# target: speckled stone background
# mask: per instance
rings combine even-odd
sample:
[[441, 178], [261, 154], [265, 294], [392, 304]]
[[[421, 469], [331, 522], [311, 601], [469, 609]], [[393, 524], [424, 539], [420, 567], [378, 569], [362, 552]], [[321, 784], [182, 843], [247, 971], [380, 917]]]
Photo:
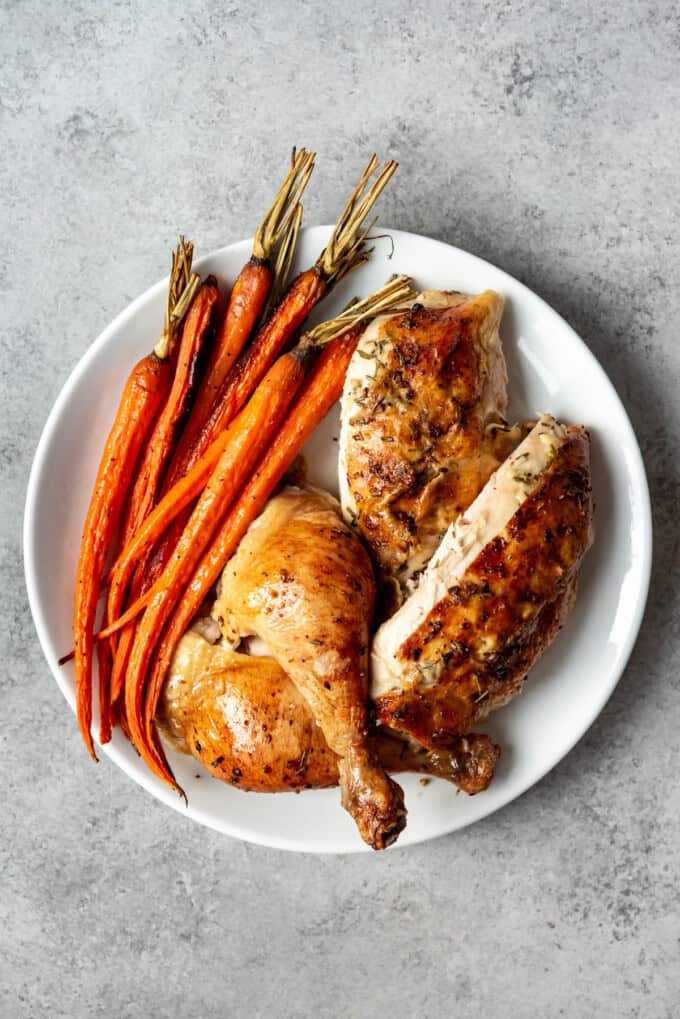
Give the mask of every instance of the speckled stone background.
[[[196, 2], [4, 2], [0, 3], [1, 448], [0, 533], [3, 584], [1, 640], [0, 1012], [3, 1017], [269, 1016], [274, 1017], [463, 1016], [673, 1019], [680, 1014], [678, 593], [680, 379], [678, 213], [680, 23], [675, 3], [470, 2], [369, 4]], [[587, 340], [619, 388], [641, 440], [653, 493], [656, 533], [655, 572], [646, 620], [629, 668], [601, 718], [576, 749], [537, 787], [495, 816], [451, 838], [382, 857], [313, 858], [261, 850], [206, 831], [162, 807], [105, 760], [95, 769], [84, 755], [70, 712], [43, 662], [25, 600], [20, 536], [22, 507], [31, 458], [50, 405], [77, 359], [120, 308], [165, 272], [166, 253], [180, 227], [207, 249], [251, 233], [293, 141], [318, 149], [320, 168], [307, 204], [308, 222], [329, 222], [338, 207], [338, 179], [346, 183], [372, 147], [401, 161], [399, 180], [382, 202], [382, 221], [451, 241], [508, 269], [553, 304]]]

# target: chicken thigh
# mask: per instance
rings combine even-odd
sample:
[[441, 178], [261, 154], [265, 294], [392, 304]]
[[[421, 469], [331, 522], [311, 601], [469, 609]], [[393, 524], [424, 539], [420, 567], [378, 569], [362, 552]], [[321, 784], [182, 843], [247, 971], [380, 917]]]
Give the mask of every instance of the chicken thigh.
[[428, 747], [445, 745], [520, 691], [528, 670], [552, 641], [573, 606], [579, 567], [592, 538], [592, 508], [588, 435], [583, 427], [565, 426], [544, 415], [514, 453], [501, 466], [475, 501], [448, 531], [422, 577], [418, 589], [377, 632], [372, 647], [372, 694], [379, 724], [407, 733]]
[[489, 477], [520, 439], [520, 432], [506, 427], [506, 368], [498, 329], [504, 300], [491, 290], [474, 297], [432, 290], [419, 295], [410, 309], [374, 320], [363, 333], [347, 373], [342, 400], [339, 473], [341, 500], [345, 518], [356, 526], [368, 544], [381, 571], [381, 580], [398, 603], [431, 557], [449, 524], [471, 504]]
[[262, 514], [251, 526], [222, 575], [220, 592], [212, 613], [229, 637], [259, 636], [302, 694], [330, 749], [338, 756], [342, 804], [354, 818], [363, 839], [378, 850], [393, 842], [405, 825], [402, 789], [388, 777], [369, 738], [367, 712], [367, 670], [369, 630], [373, 613], [374, 585], [371, 563], [359, 539], [341, 520], [336, 501], [325, 493], [290, 487], [271, 499]]
[[[217, 778], [245, 791], [272, 792], [337, 786], [339, 780], [338, 757], [330, 749], [304, 698], [274, 658], [234, 652], [207, 640], [191, 630], [180, 641], [160, 700], [158, 722], [165, 737], [180, 751], [192, 754]], [[492, 777], [499, 750], [487, 736], [476, 734], [460, 738], [454, 745], [442, 750], [427, 750], [388, 733], [374, 739], [380, 761], [389, 772], [416, 772], [448, 780], [470, 795], [486, 788]]]

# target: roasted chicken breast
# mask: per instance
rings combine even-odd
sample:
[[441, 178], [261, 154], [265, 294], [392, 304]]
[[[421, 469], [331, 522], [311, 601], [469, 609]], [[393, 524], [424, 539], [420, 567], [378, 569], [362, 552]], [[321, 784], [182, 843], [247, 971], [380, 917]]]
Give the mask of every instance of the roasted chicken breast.
[[229, 637], [259, 636], [304, 697], [331, 750], [337, 755], [343, 806], [351, 813], [365, 842], [380, 849], [394, 841], [406, 823], [401, 789], [388, 777], [377, 756], [369, 736], [367, 695], [369, 630], [373, 614], [374, 582], [370, 559], [356, 534], [342, 521], [336, 500], [325, 493], [288, 487], [272, 498], [244, 537], [234, 557], [226, 564], [221, 583], [221, 590], [213, 612]]
[[[178, 646], [160, 703], [158, 722], [165, 737], [180, 751], [192, 754], [217, 778], [246, 791], [273, 792], [337, 786], [339, 779], [338, 756], [330, 750], [303, 697], [274, 658], [240, 653], [209, 642], [197, 632], [189, 631]], [[397, 738], [393, 733], [375, 737], [377, 753], [384, 768], [392, 772], [416, 772], [446, 779], [470, 795], [485, 789], [492, 777], [499, 750], [488, 737], [477, 733], [462, 737], [452, 746], [441, 750], [428, 750]]]
[[407, 733], [429, 748], [445, 745], [520, 691], [528, 670], [551, 642], [573, 606], [579, 567], [592, 538], [592, 508], [588, 433], [582, 427], [564, 426], [544, 415], [513, 454], [502, 465], [467, 511], [450, 527], [412, 595], [377, 632], [372, 647], [372, 694], [379, 724]]
[[374, 320], [363, 333], [347, 373], [342, 399], [339, 459], [339, 484], [344, 518], [358, 528], [372, 552], [386, 586], [395, 588], [397, 600], [427, 563], [450, 523], [473, 502], [483, 485], [521, 437], [518, 431], [506, 428], [506, 367], [499, 334], [504, 299], [492, 290], [473, 296], [432, 290], [419, 295], [411, 308]]

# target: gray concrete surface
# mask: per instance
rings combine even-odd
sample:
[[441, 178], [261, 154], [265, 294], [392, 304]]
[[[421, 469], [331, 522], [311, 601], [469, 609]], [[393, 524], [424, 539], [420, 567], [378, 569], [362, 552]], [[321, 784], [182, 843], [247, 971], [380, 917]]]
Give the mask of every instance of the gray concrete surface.
[[[680, 390], [678, 226], [679, 18], [674, 3], [499, 2], [366, 4], [169, 2], [4, 2], [0, 4], [2, 391], [0, 522], [3, 588], [1, 629], [2, 813], [0, 828], [0, 1012], [3, 1017], [271, 1016], [276, 1017], [465, 1016], [671, 1019], [680, 1013], [678, 605], [678, 541]], [[629, 668], [601, 718], [570, 756], [531, 792], [495, 816], [451, 838], [383, 857], [313, 858], [262, 850], [204, 831], [154, 802], [107, 761], [91, 767], [36, 642], [24, 591], [20, 530], [27, 471], [49, 407], [75, 362], [114, 314], [165, 271], [166, 252], [179, 226], [206, 250], [251, 232], [293, 141], [317, 148], [320, 168], [308, 206], [308, 222], [329, 221], [337, 207], [338, 187], [372, 147], [401, 161], [400, 182], [384, 197], [383, 221], [458, 243], [518, 276], [555, 306], [589, 342], [617, 385], [641, 439], [653, 492], [656, 532], [655, 575], [646, 620]]]

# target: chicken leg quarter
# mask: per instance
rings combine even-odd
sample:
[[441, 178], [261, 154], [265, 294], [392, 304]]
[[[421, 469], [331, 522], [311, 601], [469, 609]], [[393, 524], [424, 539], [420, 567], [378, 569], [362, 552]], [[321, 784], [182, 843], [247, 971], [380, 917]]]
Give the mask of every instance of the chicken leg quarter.
[[229, 637], [260, 636], [304, 697], [331, 750], [338, 755], [342, 804], [354, 818], [363, 840], [378, 850], [395, 841], [406, 822], [402, 790], [386, 773], [368, 736], [367, 701], [367, 667], [369, 632], [375, 594], [371, 563], [360, 541], [342, 521], [336, 501], [324, 493], [290, 487], [273, 498], [249, 530], [224, 571], [219, 596], [212, 613]]

